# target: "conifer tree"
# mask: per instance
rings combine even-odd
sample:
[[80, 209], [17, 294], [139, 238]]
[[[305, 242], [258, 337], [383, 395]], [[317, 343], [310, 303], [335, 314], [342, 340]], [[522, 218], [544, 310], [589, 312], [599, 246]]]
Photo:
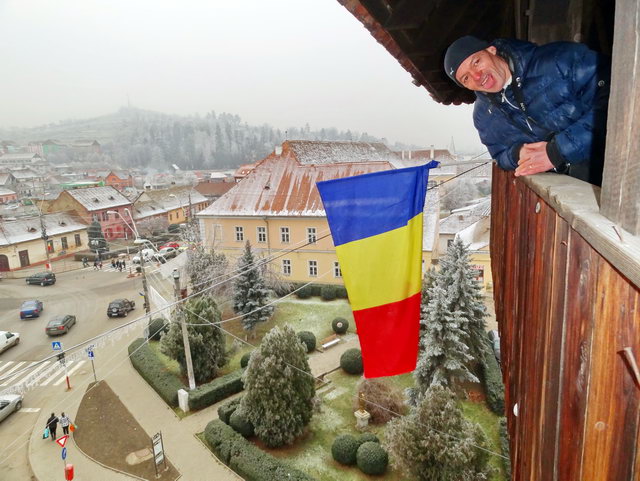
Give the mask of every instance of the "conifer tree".
[[236, 313], [244, 315], [241, 320], [244, 330], [251, 334], [258, 323], [266, 321], [270, 318], [273, 311], [273, 306], [266, 306], [268, 299], [268, 291], [266, 287], [265, 282], [259, 267], [256, 267], [256, 259], [252, 252], [250, 243], [247, 241], [245, 247], [245, 251], [238, 263], [238, 268], [241, 273], [236, 279], [234, 283], [234, 288], [233, 307]]
[[489, 477], [490, 469], [487, 465], [488, 459], [486, 452], [482, 450], [487, 444], [486, 437], [479, 426], [464, 419], [463, 415], [456, 402], [454, 394], [449, 390], [440, 386], [433, 386], [427, 390], [417, 406], [407, 415], [393, 419], [388, 423], [383, 444], [390, 454], [393, 465], [403, 471], [408, 478], [424, 481], [486, 481]]
[[460, 383], [467, 381], [478, 382], [477, 378], [469, 370], [467, 366], [472, 359], [467, 346], [467, 333], [462, 329], [466, 324], [459, 311], [449, 312], [447, 306], [445, 290], [436, 285], [429, 290], [431, 300], [426, 311], [425, 333], [420, 340], [420, 352], [418, 362], [413, 374], [416, 386], [408, 392], [410, 404], [416, 405], [429, 387], [434, 386], [441, 386], [456, 390]]
[[108, 251], [108, 247], [107, 242], [102, 231], [101, 224], [96, 220], [94, 220], [87, 229], [88, 241], [90, 249], [98, 253]]
[[196, 294], [206, 290], [208, 293], [217, 295], [223, 293], [228, 283], [222, 282], [225, 278], [228, 268], [228, 262], [225, 255], [221, 253], [217, 253], [212, 249], [208, 251], [204, 249], [201, 245], [197, 245], [194, 250], [187, 250], [187, 254], [186, 270], [189, 277], [193, 293]]
[[180, 322], [186, 322], [187, 326], [195, 380], [199, 383], [207, 382], [216, 376], [219, 368], [226, 364], [226, 342], [224, 334], [220, 328], [213, 326], [207, 323], [218, 323], [221, 319], [221, 314], [215, 302], [211, 296], [204, 295], [197, 298], [193, 298], [186, 302], [183, 308], [177, 312], [176, 318], [177, 322], [172, 322], [168, 332], [161, 338], [161, 351], [168, 356], [178, 361], [183, 375], [187, 374], [186, 361], [181, 327]]
[[468, 334], [466, 340], [470, 353], [474, 360], [481, 362], [484, 358], [486, 350], [486, 309], [483, 302], [481, 290], [469, 261], [469, 251], [461, 239], [457, 238], [449, 248], [445, 257], [442, 261], [442, 267], [438, 275], [437, 284], [447, 290], [446, 302], [448, 312], [459, 311], [463, 320], [467, 320], [463, 328]]
[[291, 327], [287, 325], [282, 328], [274, 327], [263, 339], [258, 350], [253, 353], [243, 377], [245, 392], [241, 407], [253, 425], [257, 436], [269, 447], [276, 447], [292, 443], [301, 433], [312, 417], [312, 400], [315, 394], [315, 382], [308, 363], [306, 350]]

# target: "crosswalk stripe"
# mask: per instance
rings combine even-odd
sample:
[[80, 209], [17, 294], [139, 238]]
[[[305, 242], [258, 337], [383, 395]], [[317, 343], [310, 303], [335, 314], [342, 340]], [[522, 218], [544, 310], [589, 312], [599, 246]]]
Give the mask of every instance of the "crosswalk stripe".
[[1, 366], [0, 367], [0, 372], [12, 365], [15, 362], [13, 361], [9, 361], [7, 362]]
[[41, 408], [24, 408], [24, 407], [20, 409], [20, 412], [31, 413], [35, 413], [39, 412]]
[[17, 369], [26, 362], [24, 361], [22, 361], [13, 366], [12, 368], [3, 374], [3, 376], [6, 376], [10, 374]]
[[[45, 386], [49, 384], [49, 383], [59, 376], [60, 373], [63, 369], [61, 365], [57, 362], [55, 362], [51, 367], [43, 376], [43, 377], [48, 376], [46, 380], [42, 381], [39, 385], [41, 386]], [[73, 362], [69, 362], [70, 365]]]
[[60, 384], [66, 380], [66, 375], [70, 376], [77, 370], [86, 362], [84, 360], [76, 363], [72, 369], [68, 370], [68, 372], [57, 381], [53, 384], [55, 386]]
[[[25, 379], [34, 375], [43, 369], [47, 367], [50, 363], [50, 361], [46, 361], [42, 363], [39, 366], [32, 370], [26, 373], [20, 373], [13, 377], [7, 380], [6, 383], [1, 384], [1, 386], [5, 386], [11, 383], [16, 379], [23, 375], [25, 375]], [[32, 363], [32, 365], [38, 362], [36, 361]]]
[[[16, 379], [26, 374], [26, 372], [19, 372], [19, 373], [4, 381], [0, 386], [5, 386], [9, 385]], [[36, 362], [33, 362], [27, 367], [24, 368], [27, 369], [32, 366], [36, 364]]]

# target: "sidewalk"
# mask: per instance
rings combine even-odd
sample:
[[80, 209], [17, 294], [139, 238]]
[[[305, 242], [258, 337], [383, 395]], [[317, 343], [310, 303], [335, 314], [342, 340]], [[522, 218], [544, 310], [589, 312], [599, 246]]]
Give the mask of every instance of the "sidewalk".
[[[181, 479], [187, 481], [203, 479], [204, 472], [207, 478], [219, 481], [238, 481], [243, 480], [213, 455], [194, 434], [203, 431], [209, 421], [217, 418], [217, 404], [180, 419], [139, 375], [127, 360], [108, 376], [107, 382], [149, 436], [162, 431], [166, 455], [181, 474]], [[63, 479], [63, 462], [61, 458], [61, 448], [54, 442], [42, 439], [42, 431], [51, 412], [60, 413], [59, 400], [51, 396], [43, 405], [29, 442], [28, 459], [37, 481], [55, 481]], [[97, 463], [82, 454], [71, 438], [67, 441], [68, 453], [67, 462], [73, 464], [75, 469], [74, 481], [131, 481], [139, 478], [116, 472]], [[312, 372], [316, 377], [339, 367], [340, 357], [345, 350], [360, 346], [356, 334], [349, 334], [340, 342], [323, 353], [315, 352], [310, 356], [309, 361]], [[88, 369], [79, 373], [74, 379], [75, 389], [84, 391], [93, 377]], [[75, 401], [65, 408], [72, 420], [75, 419], [81, 396], [78, 392]], [[112, 361], [116, 365], [126, 357], [126, 350]], [[129, 339], [123, 338], [121, 342], [129, 344], [136, 336]], [[62, 433], [59, 426], [58, 437]]]

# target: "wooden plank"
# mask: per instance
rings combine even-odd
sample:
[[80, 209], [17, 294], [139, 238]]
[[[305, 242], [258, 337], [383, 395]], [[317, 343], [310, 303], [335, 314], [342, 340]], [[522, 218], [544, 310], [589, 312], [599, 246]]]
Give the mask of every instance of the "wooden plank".
[[392, 32], [396, 30], [412, 29], [416, 29], [420, 27], [428, 16], [432, 13], [435, 8], [435, 2], [432, 0], [401, 0], [392, 10], [391, 15], [383, 25], [387, 31]]
[[579, 235], [571, 232], [569, 238], [569, 256], [567, 265], [566, 294], [567, 303], [564, 327], [563, 366], [560, 381], [563, 385], [560, 406], [560, 419], [557, 479], [564, 481], [581, 481], [583, 437], [589, 379], [591, 347], [598, 272], [597, 255]]
[[640, 183], [640, 163], [637, 158], [640, 151], [640, 140], [637, 133], [640, 129], [640, 103], [636, 94], [640, 86], [640, 64], [638, 54], [640, 43], [637, 33], [640, 28], [640, 6], [636, 0], [618, 0], [616, 4], [611, 86], [607, 130], [607, 142], [603, 177], [601, 213], [634, 235], [640, 235], [640, 191], [637, 187]]
[[584, 479], [626, 481], [632, 479], [638, 439], [637, 438], [640, 412], [640, 389], [620, 352], [626, 347], [630, 347], [637, 357], [640, 352], [640, 291], [633, 287], [605, 260], [600, 258], [599, 274], [597, 291], [601, 293], [596, 300], [596, 311], [591, 362], [591, 377], [584, 445]]

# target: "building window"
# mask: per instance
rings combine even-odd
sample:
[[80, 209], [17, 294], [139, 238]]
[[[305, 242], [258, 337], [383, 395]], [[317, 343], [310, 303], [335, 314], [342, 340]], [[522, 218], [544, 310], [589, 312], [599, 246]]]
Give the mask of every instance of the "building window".
[[218, 224], [214, 224], [213, 229], [213, 242], [222, 241], [222, 225]]
[[283, 275], [288, 276], [292, 275], [291, 274], [291, 261], [287, 259], [283, 259], [282, 264], [282, 271]]
[[475, 277], [474, 275], [475, 280], [479, 282], [480, 284], [484, 284], [484, 266], [482, 265], [471, 265], [471, 269], [476, 272], [475, 273]]
[[338, 261], [334, 261], [334, 277], [337, 278], [342, 278], [342, 275], [340, 267]]
[[61, 245], [63, 250], [67, 250], [68, 248], [68, 246], [67, 237], [62, 237], [61, 240]]
[[266, 227], [257, 227], [257, 240], [259, 243], [263, 243], [267, 242], [267, 234]]
[[92, 219], [94, 222], [99, 220], [98, 217], [98, 215], [96, 214], [92, 214]]
[[447, 242], [447, 248], [451, 247], [453, 245], [454, 241], [453, 239], [448, 239]]
[[242, 226], [236, 226], [235, 229], [235, 240], [239, 242], [242, 242], [244, 239], [244, 230]]
[[173, 220], [173, 216], [171, 212], [169, 215], [169, 221], [172, 221]]
[[75, 246], [78, 247], [82, 245], [81, 238], [80, 234], [75, 234], [74, 236], [75, 242]]
[[47, 250], [49, 253], [53, 253], [54, 251], [54, 245], [52, 240], [47, 240]]
[[282, 227], [280, 228], [281, 238], [281, 242], [287, 244], [290, 242], [290, 234], [289, 227]]
[[316, 228], [314, 227], [311, 227], [307, 228], [307, 233], [308, 243], [311, 244], [315, 244], [317, 239], [316, 232]]
[[309, 260], [311, 261], [308, 261], [309, 272], [309, 276], [312, 277], [317, 277], [318, 273], [317, 261], [313, 260]]
[[102, 213], [102, 219], [103, 221], [107, 221], [109, 220], [109, 216], [107, 212], [105, 211], [103, 212]]

